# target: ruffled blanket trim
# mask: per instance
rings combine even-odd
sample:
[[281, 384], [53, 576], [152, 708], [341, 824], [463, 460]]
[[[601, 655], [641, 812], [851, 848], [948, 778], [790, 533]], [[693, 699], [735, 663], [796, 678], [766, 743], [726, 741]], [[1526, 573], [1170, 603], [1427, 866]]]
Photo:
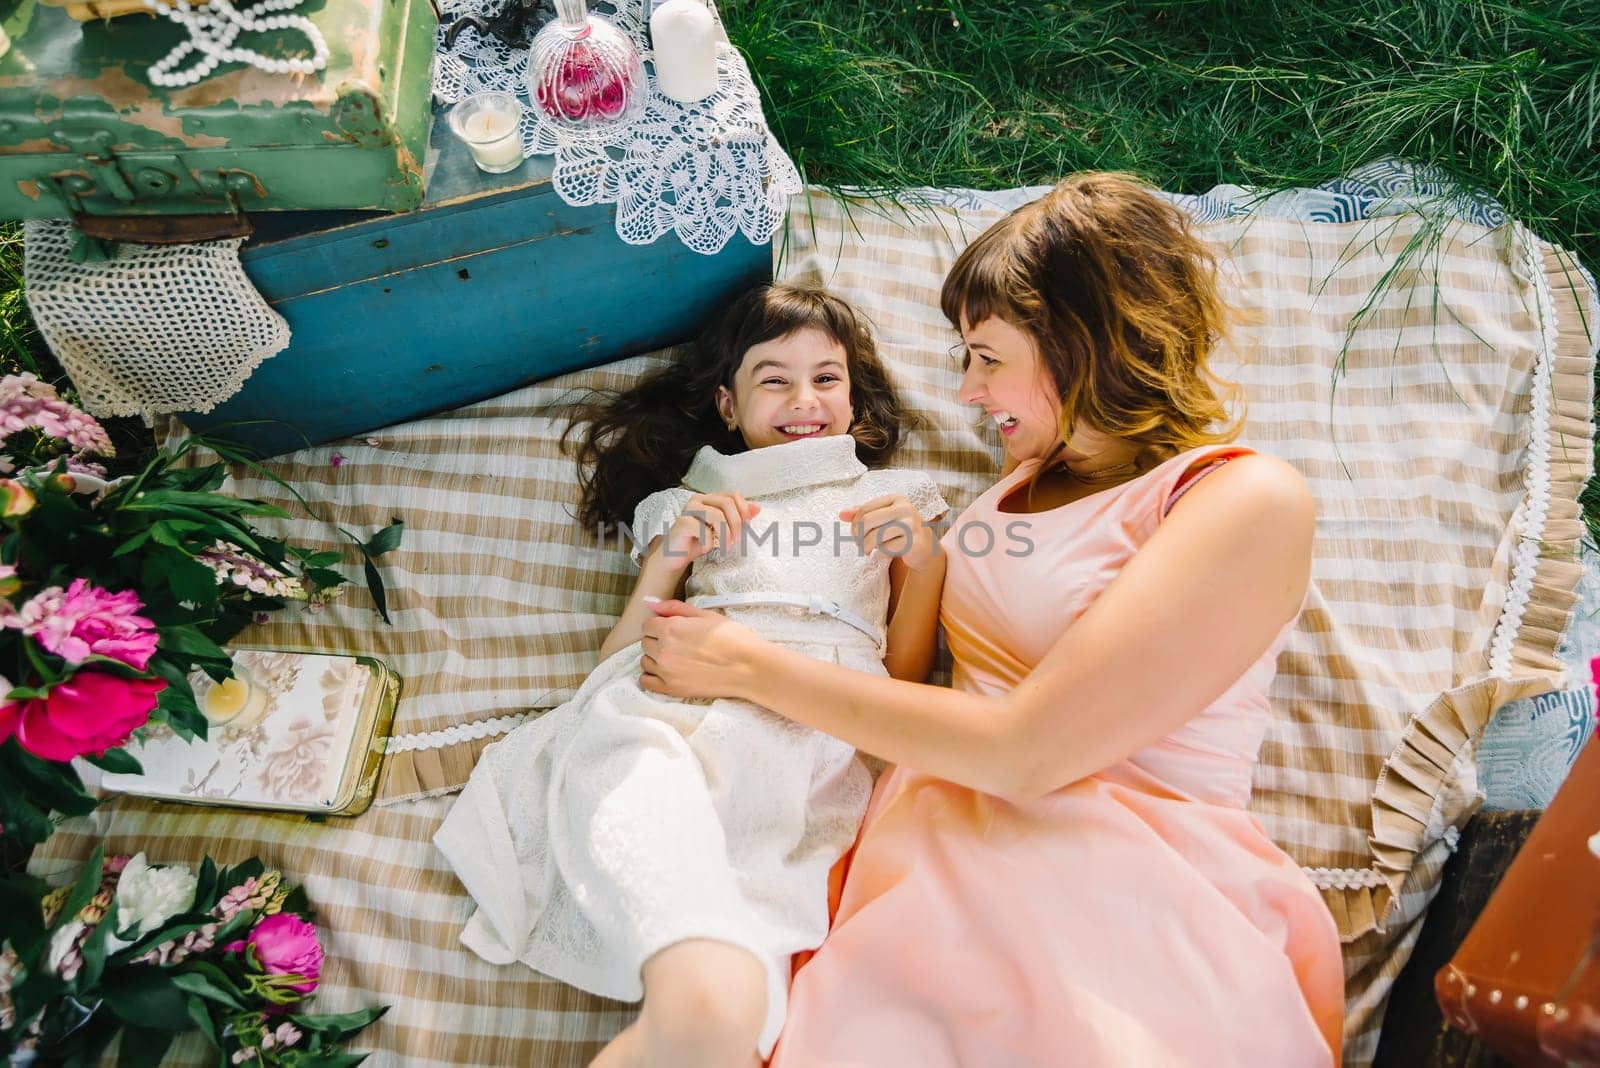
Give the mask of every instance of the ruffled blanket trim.
[[1595, 361], [1600, 344], [1600, 306], [1594, 282], [1569, 252], [1539, 240], [1519, 224], [1514, 224], [1513, 249], [1537, 307], [1532, 309], [1541, 331], [1530, 400], [1528, 460], [1524, 475], [1527, 495], [1513, 519], [1518, 528], [1510, 562], [1507, 596], [1490, 644], [1486, 675], [1443, 694], [1410, 722], [1377, 777], [1372, 800], [1371, 865], [1367, 868], [1306, 868], [1336, 918], [1343, 942], [1353, 942], [1370, 931], [1381, 931], [1398, 913], [1401, 888], [1422, 849], [1441, 839], [1450, 840], [1479, 804], [1473, 763], [1477, 742], [1494, 711], [1510, 701], [1551, 691], [1567, 682], [1556, 650], [1575, 607], [1584, 525], [1577, 499], [1593, 471]]

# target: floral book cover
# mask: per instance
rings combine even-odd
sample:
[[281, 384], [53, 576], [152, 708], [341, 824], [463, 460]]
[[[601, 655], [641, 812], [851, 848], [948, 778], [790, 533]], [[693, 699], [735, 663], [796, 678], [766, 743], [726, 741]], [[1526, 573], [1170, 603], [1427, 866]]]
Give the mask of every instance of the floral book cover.
[[186, 741], [164, 726], [150, 728], [127, 749], [141, 763], [143, 774], [106, 774], [102, 781], [107, 790], [197, 803], [344, 813], [369, 794], [377, 760], [368, 758], [380, 751], [397, 690], [393, 677], [380, 662], [365, 657], [242, 649], [234, 652], [234, 678], [218, 683], [199, 672], [191, 679], [199, 706], [209, 721], [208, 739]]

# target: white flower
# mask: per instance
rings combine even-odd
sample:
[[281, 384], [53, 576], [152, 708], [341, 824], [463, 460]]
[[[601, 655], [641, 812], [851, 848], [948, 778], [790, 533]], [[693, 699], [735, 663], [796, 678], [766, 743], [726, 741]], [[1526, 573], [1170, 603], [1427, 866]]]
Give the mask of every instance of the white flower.
[[47, 953], [47, 966], [51, 971], [59, 974], [64, 963], [73, 949], [76, 939], [85, 929], [86, 925], [82, 922], [74, 920], [64, 924], [52, 935]]
[[134, 937], [144, 937], [172, 917], [188, 910], [193, 905], [197, 879], [191, 871], [179, 865], [157, 867], [149, 866], [142, 852], [130, 859], [120, 875], [116, 890], [117, 920], [115, 930], [122, 933], [137, 924], [138, 929]]

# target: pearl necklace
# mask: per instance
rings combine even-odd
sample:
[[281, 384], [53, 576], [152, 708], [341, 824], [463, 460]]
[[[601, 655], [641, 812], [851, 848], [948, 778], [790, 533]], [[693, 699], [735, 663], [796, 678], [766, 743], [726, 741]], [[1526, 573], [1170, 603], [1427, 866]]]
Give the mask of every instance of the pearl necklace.
[[[329, 52], [324, 36], [308, 18], [298, 15], [269, 15], [268, 12], [292, 10], [301, 0], [261, 0], [240, 12], [229, 0], [210, 0], [197, 11], [188, 0], [142, 0], [147, 8], [185, 27], [189, 36], [148, 69], [148, 78], [153, 85], [170, 88], [196, 84], [223, 63], [241, 62], [270, 73], [308, 74], [326, 67]], [[274, 59], [248, 48], [232, 47], [241, 31], [260, 32], [293, 28], [304, 34], [313, 48], [312, 58]], [[175, 70], [191, 53], [199, 51], [203, 57], [185, 70]]]

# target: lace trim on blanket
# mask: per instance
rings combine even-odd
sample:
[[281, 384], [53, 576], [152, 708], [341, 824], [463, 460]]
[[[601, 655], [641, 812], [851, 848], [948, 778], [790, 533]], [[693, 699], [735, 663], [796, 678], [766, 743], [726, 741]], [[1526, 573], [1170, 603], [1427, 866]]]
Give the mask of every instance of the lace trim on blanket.
[[1522, 226], [1516, 226], [1521, 262], [1535, 300], [1534, 314], [1541, 330], [1541, 343], [1537, 349], [1530, 400], [1528, 458], [1526, 473], [1527, 492], [1506, 600], [1490, 648], [1490, 675], [1507, 680], [1511, 677], [1514, 644], [1533, 591], [1550, 504], [1550, 431], [1552, 390], [1551, 363], [1558, 339], [1558, 327], [1553, 298], [1539, 258], [1536, 238]]
[[1386, 877], [1379, 886], [1325, 887], [1323, 893], [1347, 944], [1402, 917], [1402, 887], [1422, 853], [1437, 841], [1454, 850], [1461, 825], [1475, 811], [1480, 797], [1473, 771], [1474, 747], [1490, 717], [1505, 703], [1560, 687], [1566, 671], [1555, 649], [1571, 615], [1582, 570], [1578, 551], [1584, 528], [1576, 499], [1592, 471], [1591, 451], [1564, 447], [1562, 442], [1593, 440], [1593, 366], [1600, 333], [1595, 327], [1600, 310], [1592, 280], [1565, 251], [1543, 243], [1518, 223], [1508, 234], [1531, 297], [1539, 333], [1529, 387], [1530, 433], [1524, 478], [1528, 493], [1515, 522], [1506, 598], [1484, 662], [1485, 674], [1442, 694], [1409, 722], [1378, 775], [1372, 795], [1372, 868]]
[[432, 749], [439, 749], [465, 742], [478, 740], [507, 733], [530, 717], [531, 713], [524, 712], [510, 714], [453, 726], [435, 731], [391, 736], [387, 743], [386, 752], [392, 754]]
[[1303, 871], [1319, 889], [1345, 889], [1376, 888], [1386, 881], [1386, 876], [1375, 868], [1347, 868], [1303, 867]]

